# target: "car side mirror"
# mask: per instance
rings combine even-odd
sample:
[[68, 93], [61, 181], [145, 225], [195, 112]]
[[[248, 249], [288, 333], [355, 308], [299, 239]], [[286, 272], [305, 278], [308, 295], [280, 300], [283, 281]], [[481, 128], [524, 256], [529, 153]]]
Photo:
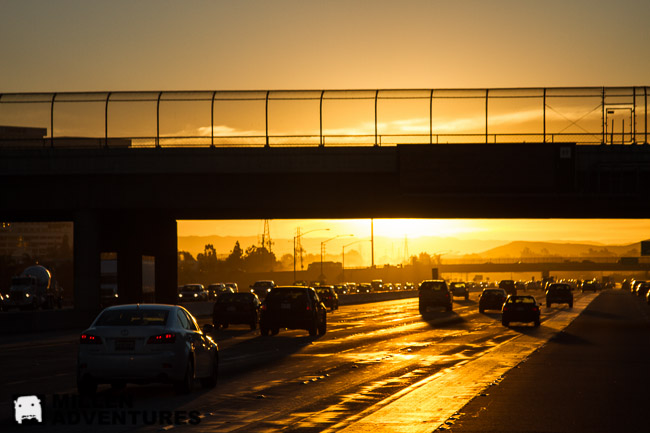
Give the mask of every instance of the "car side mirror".
[[205, 334], [209, 334], [213, 332], [214, 330], [214, 326], [211, 324], [205, 324], [202, 329], [202, 332]]

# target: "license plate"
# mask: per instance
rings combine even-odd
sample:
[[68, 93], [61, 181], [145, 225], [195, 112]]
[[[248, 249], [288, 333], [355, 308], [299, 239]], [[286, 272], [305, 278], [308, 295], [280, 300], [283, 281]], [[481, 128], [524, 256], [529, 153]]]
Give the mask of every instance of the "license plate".
[[135, 349], [135, 340], [131, 339], [117, 339], [115, 343], [115, 350], [122, 351], [131, 351]]
[[281, 303], [280, 308], [283, 309], [291, 309], [291, 304], [289, 303]]

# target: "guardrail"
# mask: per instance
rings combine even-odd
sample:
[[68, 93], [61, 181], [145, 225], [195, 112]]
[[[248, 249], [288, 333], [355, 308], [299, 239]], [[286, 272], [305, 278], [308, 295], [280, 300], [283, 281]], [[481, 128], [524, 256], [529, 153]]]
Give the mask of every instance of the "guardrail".
[[198, 147], [293, 146], [393, 146], [399, 144], [570, 142], [580, 144], [648, 144], [648, 87], [626, 87], [471, 89], [247, 91], [125, 92], [61, 93], [22, 93], [0, 94], [0, 147], [38, 147], [65, 148], [94, 147]]

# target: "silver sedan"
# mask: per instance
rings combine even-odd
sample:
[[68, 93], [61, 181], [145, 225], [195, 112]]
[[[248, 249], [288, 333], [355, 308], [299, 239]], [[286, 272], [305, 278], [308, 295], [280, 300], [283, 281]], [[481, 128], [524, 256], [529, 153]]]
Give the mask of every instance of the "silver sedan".
[[153, 382], [172, 383], [178, 393], [190, 393], [195, 379], [200, 379], [203, 386], [212, 388], [217, 384], [218, 366], [218, 346], [207, 334], [212, 331], [212, 325], [206, 325], [202, 331], [193, 316], [182, 306], [155, 304], [133, 304], [109, 307], [103, 310], [88, 328], [81, 333], [78, 357], [77, 382], [80, 395], [96, 393], [98, 383], [107, 383], [114, 387], [122, 387], [127, 383], [149, 383]]

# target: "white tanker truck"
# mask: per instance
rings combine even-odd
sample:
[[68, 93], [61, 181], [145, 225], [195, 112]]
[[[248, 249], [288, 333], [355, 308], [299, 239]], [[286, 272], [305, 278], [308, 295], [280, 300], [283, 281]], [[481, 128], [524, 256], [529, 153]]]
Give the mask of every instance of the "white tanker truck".
[[10, 288], [5, 300], [5, 309], [13, 308], [28, 309], [36, 309], [41, 308], [50, 309], [55, 307], [62, 308], [62, 291], [48, 269], [40, 264], [27, 267], [19, 276], [12, 277]]

